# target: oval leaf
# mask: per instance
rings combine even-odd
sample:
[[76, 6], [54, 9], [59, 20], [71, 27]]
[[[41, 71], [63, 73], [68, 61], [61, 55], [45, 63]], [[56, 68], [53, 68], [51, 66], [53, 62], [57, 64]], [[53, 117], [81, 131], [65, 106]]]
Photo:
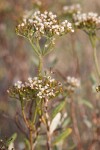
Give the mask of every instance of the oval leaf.
[[50, 133], [52, 134], [57, 127], [60, 121], [61, 117], [61, 113], [58, 113], [54, 118], [51, 123], [50, 128]]
[[66, 138], [71, 134], [72, 130], [71, 128], [68, 128], [64, 131], [62, 131], [64, 132], [57, 136], [57, 137], [53, 143], [53, 145], [56, 145], [57, 144]]
[[93, 107], [92, 103], [87, 100], [83, 99], [82, 100], [81, 98], [80, 103], [85, 105], [90, 108], [93, 109]]
[[64, 108], [66, 101], [61, 102], [59, 105], [58, 104], [54, 110], [53, 110], [52, 114], [51, 118], [52, 116], [52, 119]]

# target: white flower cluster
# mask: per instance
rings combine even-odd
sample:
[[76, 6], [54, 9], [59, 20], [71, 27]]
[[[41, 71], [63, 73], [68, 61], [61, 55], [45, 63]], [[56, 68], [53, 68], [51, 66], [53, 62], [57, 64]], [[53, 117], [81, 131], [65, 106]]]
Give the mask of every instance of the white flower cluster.
[[80, 4], [73, 4], [75, 5], [68, 6], [64, 6], [63, 9], [63, 13], [66, 14], [75, 14], [81, 12], [81, 8]]
[[53, 98], [57, 96], [55, 95], [61, 91], [61, 84], [59, 83], [54, 79], [49, 76], [46, 76], [42, 78], [36, 77], [32, 78], [28, 78], [28, 81], [24, 83], [20, 82], [22, 81], [16, 81], [18, 82], [14, 84], [16, 85], [14, 85], [17, 90], [21, 91], [21, 93], [24, 92], [24, 93], [28, 91], [26, 90], [32, 90], [35, 96], [41, 99], [46, 98], [50, 98], [48, 99]]
[[71, 22], [70, 24], [66, 19], [64, 22], [60, 23], [59, 22], [56, 15], [51, 12], [44, 11], [46, 12], [42, 13], [40, 11], [36, 11], [33, 15], [30, 15], [32, 16], [28, 18], [24, 18], [22, 23], [18, 25], [17, 30], [17, 32], [21, 34], [25, 34], [25, 31], [27, 31], [27, 34], [30, 34], [30, 36], [34, 36], [40, 38], [44, 35], [47, 36], [51, 37], [55, 35], [62, 35], [68, 32], [73, 32], [74, 30], [72, 28]]
[[80, 85], [80, 80], [74, 77], [72, 77], [68, 76], [67, 79], [66, 84], [66, 88], [68, 92], [74, 92], [76, 88], [78, 88]]
[[22, 81], [17, 81], [15, 84], [15, 86], [19, 89], [20, 89], [25, 86], [22, 84]]
[[80, 14], [82, 13], [74, 14], [73, 16], [75, 23], [75, 25], [81, 28], [85, 27], [88, 28], [94, 28], [94, 29], [100, 25], [100, 15], [99, 17], [97, 13], [89, 12], [88, 13], [84, 13]]

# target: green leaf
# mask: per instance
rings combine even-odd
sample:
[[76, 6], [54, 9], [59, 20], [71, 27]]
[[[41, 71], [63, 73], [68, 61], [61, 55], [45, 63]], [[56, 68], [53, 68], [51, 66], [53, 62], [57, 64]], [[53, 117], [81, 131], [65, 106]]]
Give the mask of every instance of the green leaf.
[[68, 128], [64, 131], [59, 135], [58, 135], [56, 139], [54, 140], [53, 145], [56, 145], [57, 144], [66, 138], [71, 134], [72, 130], [71, 128]]
[[92, 109], [94, 109], [93, 104], [92, 106], [92, 102], [91, 104], [88, 100], [84, 99], [82, 99], [81, 98], [80, 103], [83, 104]]
[[57, 108], [54, 108], [54, 110], [52, 112], [51, 118], [53, 119], [57, 114], [58, 113], [63, 109], [66, 103], [66, 101], [64, 101], [62, 102], [55, 107]]
[[71, 122], [71, 118], [69, 117], [65, 119], [62, 125], [64, 127], [65, 127]]
[[7, 147], [8, 146], [12, 143], [14, 142], [17, 137], [17, 133], [14, 133], [6, 142]]
[[91, 74], [90, 79], [93, 84], [96, 84], [96, 78], [94, 74]]
[[24, 140], [25, 144], [25, 148], [28, 150], [30, 150], [30, 144], [28, 140], [28, 139], [25, 138]]

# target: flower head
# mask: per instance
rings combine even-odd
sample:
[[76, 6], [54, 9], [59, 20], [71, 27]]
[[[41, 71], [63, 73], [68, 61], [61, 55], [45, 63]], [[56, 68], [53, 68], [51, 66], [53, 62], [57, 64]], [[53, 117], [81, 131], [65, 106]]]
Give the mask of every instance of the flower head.
[[72, 77], [68, 76], [65, 84], [65, 88], [67, 91], [68, 92], [74, 92], [76, 88], [78, 88], [80, 85], [80, 80], [74, 77]]
[[80, 14], [82, 13], [74, 14], [73, 18], [74, 17], [75, 26], [78, 28], [82, 29], [88, 32], [88, 33], [93, 32], [95, 32], [100, 26], [100, 15], [99, 17], [97, 13], [89, 12], [88, 13], [84, 13]]
[[63, 13], [67, 15], [70, 14], [70, 15], [79, 13], [80, 11], [81, 13], [81, 8], [80, 4], [73, 4], [75, 5], [65, 6], [63, 8]]
[[73, 30], [71, 24], [70, 25], [68, 21], [66, 21], [62, 22], [64, 23], [59, 23], [59, 22], [56, 15], [51, 12], [44, 11], [46, 12], [42, 13], [40, 11], [36, 11], [33, 15], [30, 16], [32, 17], [27, 18], [23, 18], [23, 19], [22, 23], [17, 26], [16, 30], [19, 35], [22, 35], [28, 37], [33, 36], [40, 39], [42, 36], [46, 36], [51, 37], [55, 35], [62, 35], [66, 33], [67, 32], [73, 32]]
[[[72, 27], [71, 23], [70, 23], [66, 20], [62, 22], [59, 21], [56, 15], [51, 12], [44, 11], [46, 12], [42, 13], [40, 11], [36, 11], [36, 12], [29, 16], [23, 18], [21, 23], [16, 27], [16, 32], [18, 35], [26, 37], [29, 40], [35, 51], [38, 55], [44, 55], [50, 51], [51, 51], [55, 43], [54, 41], [56, 37], [61, 36], [69, 32], [73, 32], [74, 31]], [[46, 40], [41, 40], [44, 39]], [[40, 42], [43, 41], [45, 42]]]
[[14, 97], [15, 98], [17, 97], [18, 99], [22, 98], [24, 100], [41, 99], [47, 98], [49, 99], [54, 98], [60, 93], [62, 88], [60, 83], [58, 82], [54, 79], [49, 76], [43, 76], [45, 77], [40, 77], [28, 78], [28, 81], [23, 83], [20, 81], [19, 81], [16, 83], [15, 84], [9, 91], [10, 95]]

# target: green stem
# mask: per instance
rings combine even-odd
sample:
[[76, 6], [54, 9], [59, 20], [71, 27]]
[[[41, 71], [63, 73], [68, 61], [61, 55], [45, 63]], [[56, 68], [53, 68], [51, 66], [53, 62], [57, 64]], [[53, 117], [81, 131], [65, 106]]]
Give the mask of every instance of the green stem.
[[100, 77], [100, 72], [98, 63], [97, 56], [96, 48], [94, 48], [93, 51], [94, 58], [96, 69], [99, 79]]
[[34, 115], [33, 124], [35, 124], [37, 113], [38, 109], [36, 108]]
[[96, 36], [92, 35], [90, 35], [90, 39], [93, 50], [93, 54], [95, 66], [97, 74], [100, 80], [100, 74], [99, 65], [97, 57], [96, 44]]
[[43, 65], [43, 61], [42, 56], [39, 56], [39, 64], [38, 68], [39, 76], [41, 76], [42, 72]]
[[33, 43], [30, 38], [28, 38], [30, 43], [31, 43], [31, 45], [37, 55], [39, 56], [39, 53], [37, 48]]
[[30, 126], [26, 116], [24, 110], [24, 108], [22, 108], [22, 113], [24, 121], [28, 129], [30, 128]]

